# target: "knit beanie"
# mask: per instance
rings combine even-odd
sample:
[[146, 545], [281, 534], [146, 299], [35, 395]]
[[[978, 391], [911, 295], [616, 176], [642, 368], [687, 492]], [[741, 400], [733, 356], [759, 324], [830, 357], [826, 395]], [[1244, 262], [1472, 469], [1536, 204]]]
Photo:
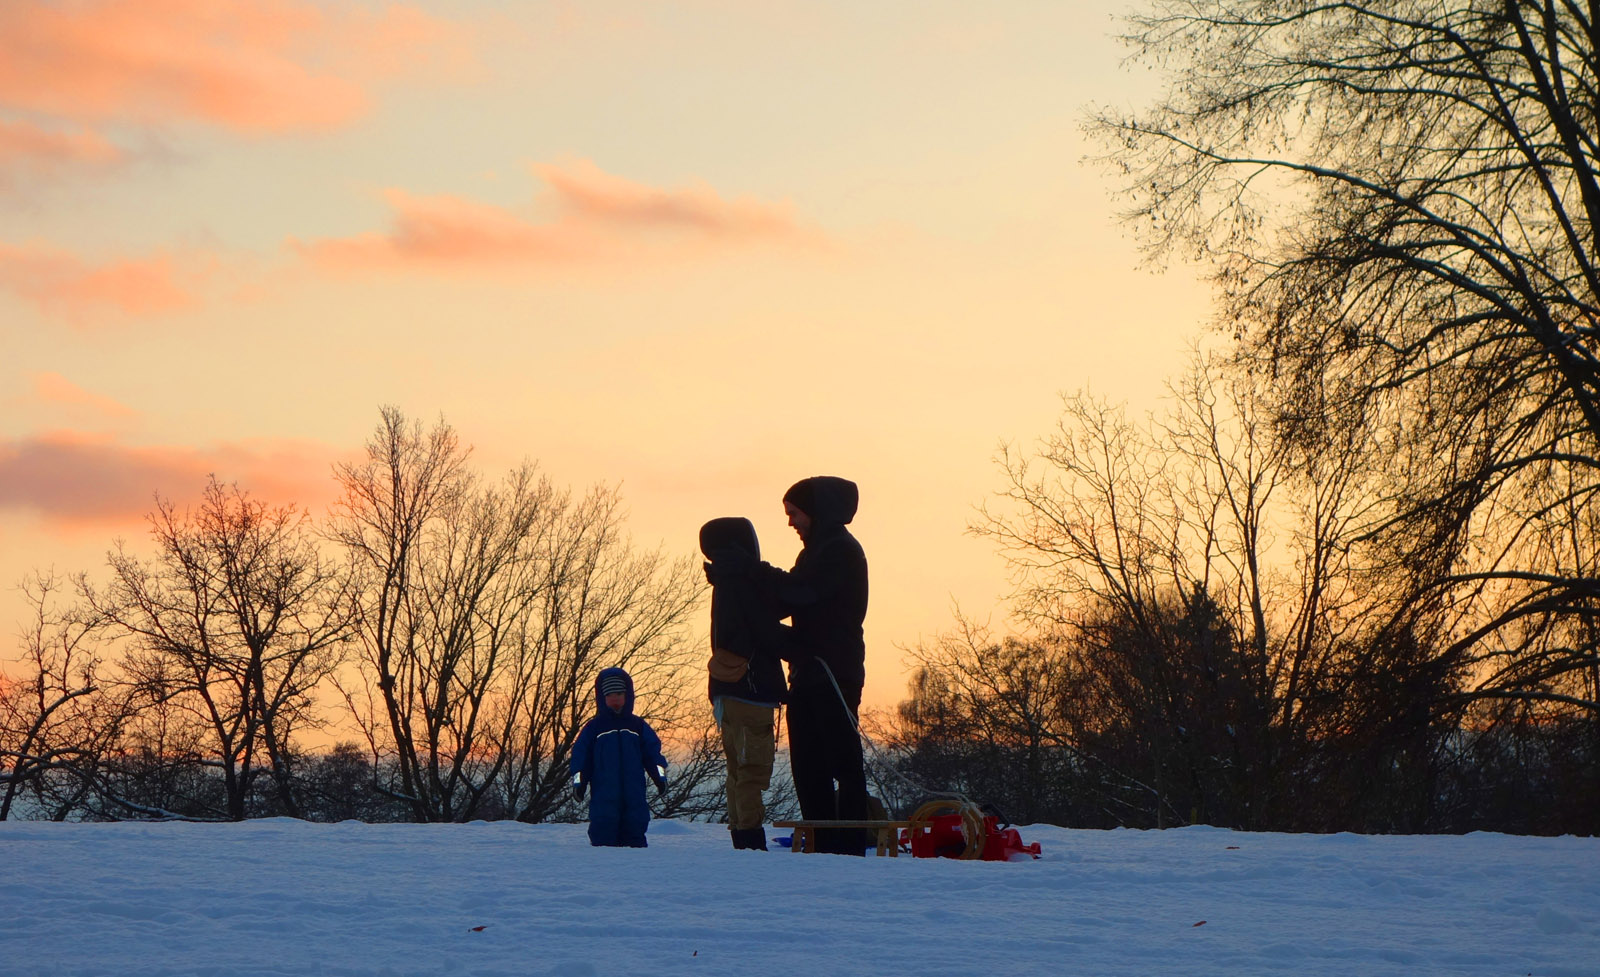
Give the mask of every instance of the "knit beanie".
[[807, 478], [799, 481], [790, 487], [784, 495], [782, 501], [793, 505], [809, 517], [815, 518], [815, 487], [813, 478]]
[[602, 678], [600, 684], [600, 691], [603, 697], [613, 694], [627, 694], [627, 682], [623, 675], [616, 673], [609, 673]]

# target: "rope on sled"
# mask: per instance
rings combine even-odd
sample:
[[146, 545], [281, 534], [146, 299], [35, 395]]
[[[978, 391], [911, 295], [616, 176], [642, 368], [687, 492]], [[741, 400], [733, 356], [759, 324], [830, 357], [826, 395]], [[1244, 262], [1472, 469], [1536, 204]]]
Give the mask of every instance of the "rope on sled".
[[[912, 790], [913, 794], [932, 798], [921, 805], [909, 819], [912, 824], [910, 831], [913, 835], [930, 830], [928, 826], [934, 817], [953, 813], [960, 814], [965, 847], [960, 858], [965, 859], [980, 859], [985, 845], [986, 832], [983, 809], [974, 801], [955, 791], [932, 791], [911, 780], [892, 765], [885, 765], [885, 769]], [[860, 740], [873, 752], [881, 752], [861, 727], [855, 713], [851, 708], [828, 663], [819, 657], [815, 661], [823, 668]]]

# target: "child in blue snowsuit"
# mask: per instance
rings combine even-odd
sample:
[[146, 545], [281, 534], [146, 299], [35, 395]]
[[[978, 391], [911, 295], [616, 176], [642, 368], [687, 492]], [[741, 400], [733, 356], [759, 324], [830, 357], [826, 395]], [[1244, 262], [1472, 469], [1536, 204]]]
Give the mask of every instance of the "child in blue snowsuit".
[[595, 681], [597, 715], [583, 726], [575, 743], [569, 765], [576, 797], [581, 801], [586, 791], [590, 793], [588, 833], [592, 846], [647, 847], [646, 833], [650, 817], [645, 785], [646, 776], [653, 781], [659, 793], [665, 794], [667, 762], [662, 754], [659, 737], [645, 720], [633, 714], [634, 688], [632, 679], [624, 669], [614, 667], [601, 670]]

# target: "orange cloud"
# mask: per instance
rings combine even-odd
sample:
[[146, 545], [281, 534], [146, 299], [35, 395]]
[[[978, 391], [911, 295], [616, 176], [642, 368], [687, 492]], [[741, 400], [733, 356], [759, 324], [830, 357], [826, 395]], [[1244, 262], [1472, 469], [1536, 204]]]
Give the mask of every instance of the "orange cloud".
[[82, 121], [138, 121], [198, 120], [249, 133], [328, 128], [345, 123], [368, 108], [367, 82], [438, 60], [433, 55], [443, 50], [458, 57], [464, 42], [460, 30], [409, 7], [391, 6], [379, 13], [334, 14], [325, 7], [302, 0], [84, 0], [66, 4], [41, 0], [9, 0], [0, 6], [0, 106]]
[[48, 129], [26, 122], [8, 122], [0, 118], [0, 189], [15, 184], [28, 177], [51, 177], [69, 169], [79, 167], [105, 167], [121, 162], [125, 154], [101, 135], [89, 129], [61, 130]]
[[89, 392], [54, 372], [41, 372], [33, 375], [33, 399], [39, 403], [76, 409], [111, 418], [128, 418], [137, 414], [132, 409], [111, 398]]
[[190, 290], [178, 282], [180, 276], [173, 257], [165, 253], [143, 258], [126, 258], [95, 265], [65, 251], [38, 246], [17, 247], [0, 243], [0, 286], [37, 305], [44, 313], [81, 324], [98, 311], [110, 308], [131, 316], [150, 316], [181, 310], [193, 306], [197, 300]]
[[797, 238], [805, 234], [787, 204], [772, 204], [746, 199], [726, 201], [707, 185], [668, 190], [655, 188], [606, 173], [589, 160], [576, 160], [565, 165], [539, 164], [533, 169], [555, 193], [562, 207], [584, 218], [640, 228], [668, 228], [687, 229], [721, 237], [740, 238]]
[[384, 194], [394, 214], [391, 229], [385, 234], [368, 233], [345, 239], [329, 239], [306, 245], [290, 242], [318, 266], [332, 271], [387, 265], [474, 266], [557, 262], [575, 259], [597, 248], [598, 242], [585, 242], [582, 228], [534, 224], [503, 209], [450, 196], [418, 197], [393, 188]]
[[394, 216], [389, 231], [307, 243], [291, 240], [288, 244], [319, 268], [330, 271], [421, 266], [440, 270], [543, 266], [625, 259], [634, 261], [677, 256], [715, 246], [765, 240], [814, 245], [821, 237], [798, 221], [787, 204], [773, 204], [747, 199], [725, 200], [708, 186], [662, 190], [609, 174], [586, 160], [562, 166], [542, 165], [534, 169], [547, 186], [557, 215], [550, 221], [454, 196], [417, 197], [397, 188], [384, 192]]
[[70, 527], [133, 522], [152, 510], [155, 494], [182, 503], [197, 497], [212, 472], [225, 482], [236, 482], [255, 495], [276, 502], [311, 506], [331, 501], [335, 493], [330, 471], [335, 454], [323, 444], [282, 441], [254, 441], [216, 446], [206, 450], [168, 446], [127, 446], [102, 436], [77, 432], [56, 432], [33, 437], [0, 441], [0, 509], [18, 509], [38, 514], [50, 523]]

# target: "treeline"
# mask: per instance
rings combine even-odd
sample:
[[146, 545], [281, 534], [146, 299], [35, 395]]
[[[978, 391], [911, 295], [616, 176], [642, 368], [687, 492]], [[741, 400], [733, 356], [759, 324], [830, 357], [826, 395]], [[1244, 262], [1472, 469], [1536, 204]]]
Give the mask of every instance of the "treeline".
[[1018, 640], [992, 640], [972, 627], [918, 652], [924, 672], [898, 720], [908, 769], [1007, 797], [1015, 816], [1098, 824], [1216, 823], [1266, 829], [1600, 831], [1600, 193], [1600, 57], [1593, 4], [1404, 0], [1349, 5], [1274, 0], [1145, 0], [1127, 20], [1123, 40], [1166, 89], [1148, 108], [1102, 110], [1090, 122], [1133, 229], [1153, 257], [1202, 261], [1216, 284], [1216, 361], [1177, 386], [1172, 413], [1140, 423], [1086, 397], [1069, 400], [1061, 428], [1034, 452], [1006, 456], [1010, 500], [978, 527], [1006, 546], [1016, 571]]
[[[1394, 475], [1344, 432], [1316, 444], [1275, 437], [1257, 391], [1229, 365], [1199, 363], [1173, 391], [1171, 412], [1139, 422], [1090, 396], [1068, 397], [1058, 430], [1029, 454], [1008, 448], [999, 459], [1007, 488], [973, 528], [996, 542], [1014, 569], [1016, 634], [999, 638], [963, 617], [951, 633], [913, 649], [910, 695], [892, 714], [869, 722], [877, 794], [902, 813], [933, 793], [957, 791], [1021, 823], [1153, 827], [1202, 823], [1252, 830], [1414, 832], [1482, 830], [1591, 834], [1600, 829], [1600, 677], [1587, 612], [1503, 618], [1501, 601], [1522, 599], [1512, 588], [1462, 583], [1464, 558], [1415, 560], [1382, 500]], [[571, 495], [522, 466], [492, 484], [473, 472], [454, 432], [442, 422], [430, 430], [386, 409], [361, 462], [336, 469], [343, 495], [323, 521], [212, 481], [194, 507], [155, 506], [147, 551], [112, 550], [103, 578], [33, 576], [25, 586], [35, 610], [22, 665], [0, 684], [0, 817], [75, 819], [288, 817], [362, 821], [572, 820], [584, 816], [567, 791], [566, 759], [593, 706], [590, 682], [600, 667], [619, 664], [637, 676], [641, 710], [675, 747], [672, 786], [657, 815], [720, 820], [724, 764], [704, 701], [698, 566], [629, 544], [613, 489]], [[781, 758], [770, 809], [793, 814]]]
[[[1128, 645], [1113, 664], [1100, 657], [1105, 650], [962, 634], [921, 652], [943, 662], [918, 670], [913, 693], [883, 728], [875, 778], [891, 802], [906, 811], [934, 791], [954, 791], [997, 808], [1015, 823], [1048, 823], [1091, 828], [1153, 828], [1205, 824], [1251, 830], [1383, 833], [1455, 833], [1479, 830], [1545, 835], [1600, 834], [1600, 723], [1584, 714], [1537, 715], [1518, 705], [1483, 706], [1441, 716], [1424, 701], [1400, 702], [1403, 680], [1383, 678], [1382, 715], [1333, 691], [1318, 697], [1327, 714], [1294, 729], [1222, 676], [1213, 661], [1187, 656], [1175, 660], [1148, 646]], [[1092, 690], [1113, 676], [1126, 682], [1113, 700], [1095, 698]], [[1171, 635], [1191, 652], [1197, 633]], [[1227, 657], [1238, 649], [1212, 649]]]
[[[1407, 560], [1378, 527], [1390, 473], [1343, 435], [1316, 447], [1273, 437], [1258, 396], [1230, 367], [1200, 363], [1173, 391], [1173, 410], [1142, 422], [1087, 396], [1067, 398], [1059, 429], [1028, 454], [1007, 448], [999, 461], [1008, 488], [973, 528], [997, 542], [1015, 570], [1014, 635], [959, 617], [954, 631], [912, 649], [910, 694], [891, 714], [866, 717], [876, 794], [902, 814], [932, 794], [954, 791], [997, 807], [1010, 821], [1083, 827], [1208, 825], [1291, 831], [1595, 833], [1600, 827], [1600, 670], [1571, 640], [1586, 640], [1587, 616], [1553, 613], [1496, 629], [1495, 602], [1478, 593], [1462, 598], [1459, 563]], [[118, 545], [101, 577], [32, 577], [25, 586], [35, 610], [22, 664], [0, 682], [0, 818], [233, 820], [269, 816], [362, 821], [575, 820], [585, 815], [567, 791], [566, 761], [578, 730], [594, 708], [590, 683], [600, 667], [620, 663], [638, 678], [641, 710], [673, 745], [672, 789], [655, 803], [658, 816], [721, 820], [724, 765], [704, 700], [699, 567], [630, 546], [613, 489], [571, 495], [523, 466], [491, 484], [473, 472], [453, 431], [442, 423], [429, 430], [386, 409], [361, 462], [337, 469], [342, 498], [322, 521], [214, 481], [190, 509], [158, 503], [141, 556]], [[782, 757], [768, 799], [773, 818], [795, 813]], [[1571, 667], [1532, 669], [1556, 649]]]
[[[997, 806], [1011, 819], [1088, 827], [1210, 825], [1283, 831], [1595, 833], [1600, 830], [1600, 672], [1591, 659], [1511, 684], [1500, 648], [1509, 635], [1483, 624], [1493, 605], [1462, 599], [1441, 566], [1378, 558], [1389, 548], [1373, 529], [1374, 491], [1389, 475], [1363, 466], [1363, 455], [1326, 443], [1315, 458], [1271, 440], [1247, 385], [1199, 365], [1175, 393], [1172, 413], [1140, 424], [1089, 397], [1068, 398], [1060, 427], [1032, 457], [1006, 452], [1007, 497], [974, 528], [1001, 543], [1018, 575], [1014, 610], [1023, 635], [998, 638], [973, 621], [913, 650], [912, 694], [880, 728], [879, 782], [901, 804], [926, 790], [954, 790]], [[1552, 614], [1515, 632], [1521, 656], [1536, 656], [1588, 621]]]
[[23, 639], [24, 660], [0, 675], [0, 815], [73, 819], [178, 818], [230, 820], [266, 816], [387, 821], [548, 820], [582, 816], [570, 801], [566, 763], [579, 727], [593, 712], [592, 679], [602, 666], [625, 666], [639, 683], [639, 708], [675, 747], [672, 790], [658, 803], [662, 815], [710, 816], [721, 813], [720, 753], [713, 753], [703, 689], [703, 655], [690, 624], [704, 587], [697, 564], [631, 545], [616, 490], [600, 486], [580, 495], [557, 488], [528, 464], [491, 481], [473, 471], [456, 433], [442, 421], [430, 429], [386, 408], [360, 462], [337, 467], [341, 498], [326, 519], [260, 501], [241, 488], [212, 481], [192, 508], [159, 501], [150, 517], [149, 545], [135, 552], [118, 543], [102, 576], [32, 576], [24, 586], [36, 614]]

